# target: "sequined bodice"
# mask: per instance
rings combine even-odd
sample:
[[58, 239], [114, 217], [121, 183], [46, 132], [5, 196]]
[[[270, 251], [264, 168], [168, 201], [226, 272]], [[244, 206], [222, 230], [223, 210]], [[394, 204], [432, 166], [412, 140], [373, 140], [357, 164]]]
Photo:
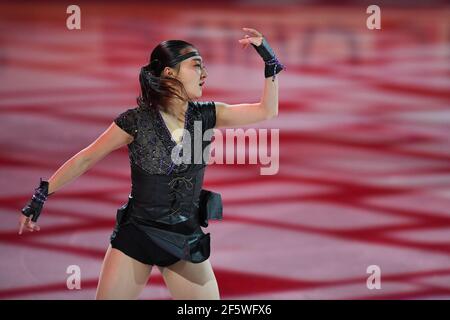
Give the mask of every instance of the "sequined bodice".
[[[138, 107], [129, 109], [122, 113], [114, 120], [117, 125], [135, 138], [128, 146], [130, 164], [134, 164], [149, 174], [172, 175], [199, 169], [205, 166], [208, 159], [203, 159], [203, 151], [210, 146], [211, 139], [203, 141], [203, 135], [205, 131], [215, 126], [215, 106], [214, 102], [189, 102], [186, 112], [185, 125], [186, 132], [189, 132], [189, 139], [184, 136], [181, 143], [177, 145], [173, 139], [161, 115], [158, 110], [151, 108]], [[171, 155], [174, 149], [181, 156], [189, 147], [191, 156], [190, 163], [185, 163], [175, 164], [172, 160]], [[195, 145], [194, 136], [199, 135], [202, 142], [202, 148], [194, 148]], [[195, 159], [200, 159], [200, 162], [194, 163]]]

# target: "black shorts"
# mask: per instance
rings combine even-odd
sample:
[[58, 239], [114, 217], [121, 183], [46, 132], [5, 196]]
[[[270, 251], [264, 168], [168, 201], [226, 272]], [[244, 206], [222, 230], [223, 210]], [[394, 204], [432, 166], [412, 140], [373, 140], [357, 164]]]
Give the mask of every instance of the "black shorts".
[[181, 259], [164, 250], [152, 241], [146, 234], [131, 223], [127, 223], [120, 226], [118, 231], [111, 243], [112, 247], [119, 250], [128, 256], [142, 263], [150, 265], [155, 265], [165, 267], [177, 262]]

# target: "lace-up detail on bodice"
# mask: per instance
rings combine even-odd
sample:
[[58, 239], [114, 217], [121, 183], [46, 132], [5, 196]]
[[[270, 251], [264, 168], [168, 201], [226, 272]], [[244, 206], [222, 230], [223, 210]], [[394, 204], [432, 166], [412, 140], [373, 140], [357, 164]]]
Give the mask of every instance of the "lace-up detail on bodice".
[[169, 195], [171, 202], [171, 215], [175, 214], [179, 214], [181, 209], [181, 202], [183, 198], [186, 193], [186, 190], [192, 190], [193, 188], [192, 177], [189, 178], [185, 177], [174, 177], [169, 183], [170, 190]]

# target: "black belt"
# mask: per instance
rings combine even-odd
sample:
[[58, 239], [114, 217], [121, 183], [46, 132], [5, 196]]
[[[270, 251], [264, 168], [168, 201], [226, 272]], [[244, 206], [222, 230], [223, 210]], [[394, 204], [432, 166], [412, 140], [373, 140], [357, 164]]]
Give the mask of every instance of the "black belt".
[[[117, 216], [120, 220], [124, 213], [129, 212], [130, 217], [138, 218], [136, 219], [139, 221], [152, 223], [151, 222], [161, 223], [171, 225], [183, 222], [190, 218], [182, 213], [176, 215], [171, 213], [164, 215], [167, 209], [149, 206], [143, 206], [135, 201], [131, 195], [130, 195], [127, 203], [117, 210]], [[211, 191], [212, 190], [201, 189], [200, 196], [198, 203], [198, 210], [199, 224], [203, 227], [208, 227], [208, 220], [223, 220], [223, 206], [221, 194]]]

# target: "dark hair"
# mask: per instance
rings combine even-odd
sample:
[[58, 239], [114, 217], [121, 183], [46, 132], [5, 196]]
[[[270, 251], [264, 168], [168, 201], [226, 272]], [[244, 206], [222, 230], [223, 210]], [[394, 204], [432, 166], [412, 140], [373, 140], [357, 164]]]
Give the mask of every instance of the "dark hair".
[[[162, 73], [165, 67], [175, 68], [179, 72], [179, 63], [173, 64], [172, 60], [185, 53], [186, 49], [191, 48], [195, 49], [194, 45], [182, 40], [168, 40], [162, 42], [155, 47], [151, 53], [149, 63], [141, 68], [139, 79], [141, 91], [140, 96], [137, 98], [137, 102], [140, 107], [154, 107], [158, 108], [158, 104], [164, 111], [168, 108], [164, 103], [164, 98], [177, 98], [184, 101], [189, 100], [189, 98], [183, 84], [179, 80], [163, 76]], [[183, 93], [180, 96], [179, 92]]]

